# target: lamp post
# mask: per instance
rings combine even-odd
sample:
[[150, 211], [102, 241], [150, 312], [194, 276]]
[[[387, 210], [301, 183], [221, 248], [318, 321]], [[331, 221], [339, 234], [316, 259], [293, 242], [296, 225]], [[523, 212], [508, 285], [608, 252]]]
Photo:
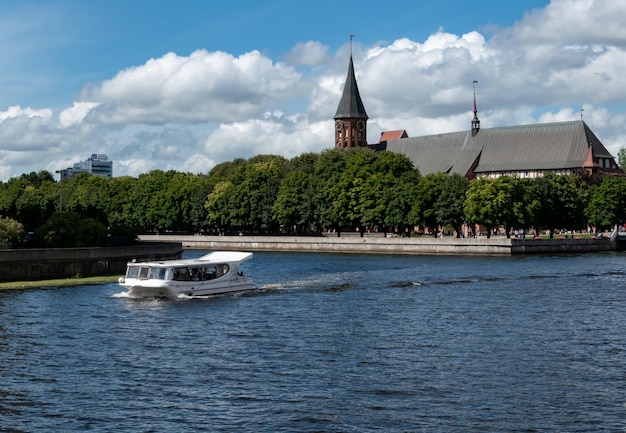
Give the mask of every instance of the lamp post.
[[59, 212], [62, 212], [62, 184], [63, 174], [63, 170], [57, 170], [56, 173], [59, 174]]

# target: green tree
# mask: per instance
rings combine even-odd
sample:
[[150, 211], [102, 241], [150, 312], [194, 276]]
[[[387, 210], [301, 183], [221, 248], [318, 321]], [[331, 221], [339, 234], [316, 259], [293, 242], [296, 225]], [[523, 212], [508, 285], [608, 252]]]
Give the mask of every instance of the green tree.
[[532, 216], [533, 225], [538, 229], [548, 229], [550, 238], [553, 238], [556, 229], [579, 229], [583, 227], [585, 222], [584, 213], [586, 202], [587, 192], [584, 188], [579, 176], [558, 175], [553, 173], [547, 173], [533, 181], [531, 189], [533, 200], [529, 205]]
[[64, 180], [66, 191], [64, 205], [65, 210], [76, 212], [83, 217], [90, 217], [100, 221], [104, 224], [108, 226], [108, 213], [107, 211], [110, 207], [109, 185], [112, 180], [100, 176], [96, 176], [85, 173], [76, 176], [68, 180]]
[[229, 200], [233, 186], [230, 181], [221, 181], [216, 184], [208, 196], [205, 206], [207, 213], [207, 220], [208, 224], [216, 228], [221, 232], [226, 231], [231, 229], [231, 222], [229, 212]]
[[[346, 165], [335, 184], [331, 186], [328, 192], [333, 215], [337, 218], [337, 223], [340, 228], [362, 229], [365, 224], [370, 224], [377, 219], [381, 208], [372, 196], [377, 194], [371, 188], [368, 181], [373, 174], [373, 163], [376, 157], [374, 153], [366, 149], [357, 148], [344, 151], [347, 155]], [[370, 211], [370, 216], [365, 212]]]
[[172, 203], [167, 197], [169, 184], [177, 172], [171, 170], [166, 172], [161, 170], [154, 170], [148, 173], [140, 175], [137, 182], [137, 187], [133, 192], [133, 198], [139, 212], [140, 227], [147, 231], [157, 231], [155, 232], [170, 230], [175, 220], [176, 210], [172, 208]]
[[293, 171], [282, 180], [273, 209], [275, 219], [290, 232], [292, 231], [294, 226], [299, 227], [299, 231], [304, 232], [309, 227], [313, 225], [317, 222], [317, 216], [315, 202], [315, 189], [313, 183], [313, 176], [309, 173], [302, 171]]
[[214, 183], [225, 181], [229, 179], [233, 174], [235, 170], [247, 163], [247, 161], [242, 158], [236, 158], [235, 160], [223, 162], [213, 167], [208, 174], [209, 179]]
[[315, 173], [316, 168], [320, 155], [312, 152], [308, 152], [294, 157], [289, 161], [289, 165], [293, 171], [300, 171], [312, 175]]
[[443, 187], [448, 175], [441, 173], [436, 173], [422, 176], [416, 188], [417, 194], [411, 211], [411, 215], [422, 227], [430, 229], [436, 238], [439, 230], [439, 223], [436, 212], [437, 208], [436, 203], [442, 193]]
[[496, 184], [498, 192], [498, 196], [496, 197], [500, 202], [500, 224], [504, 226], [506, 237], [510, 237], [511, 228], [518, 225], [516, 210], [517, 190], [517, 179], [509, 176], [503, 176], [496, 179]]
[[528, 178], [518, 179], [520, 178], [513, 178], [513, 202], [514, 222], [516, 226], [522, 229], [522, 233], [525, 233], [527, 229], [531, 227], [533, 219], [532, 210], [535, 205], [534, 202], [535, 199], [532, 193], [532, 186], [535, 180]]
[[410, 159], [404, 155], [391, 152], [377, 152], [373, 161], [370, 175], [365, 181], [361, 209], [362, 217], [361, 221], [363, 226], [378, 229], [384, 228], [385, 232], [392, 230], [403, 233], [411, 224], [409, 214], [415, 193], [415, 187], [419, 180], [419, 172], [413, 165]]
[[193, 186], [190, 193], [193, 195], [191, 205], [188, 216], [190, 225], [196, 233], [204, 230], [208, 228], [208, 213], [206, 207], [206, 203], [208, 195], [212, 191], [214, 184], [207, 175], [196, 175], [187, 180], [191, 182]]
[[464, 208], [466, 193], [469, 186], [469, 182], [465, 177], [458, 174], [454, 174], [446, 176], [442, 180], [440, 194], [436, 199], [434, 205], [434, 216], [436, 221], [439, 226], [444, 227], [451, 226], [456, 232], [456, 236], [460, 238], [463, 223], [465, 222], [465, 217]]
[[510, 178], [505, 177], [495, 179], [481, 178], [471, 182], [467, 191], [464, 209], [465, 214], [468, 221], [474, 224], [484, 225], [487, 231], [487, 237], [490, 237], [493, 228], [503, 225], [510, 227], [514, 219], [513, 196], [513, 185]]
[[346, 166], [348, 157], [348, 153], [341, 149], [330, 149], [322, 152], [316, 163], [315, 171], [315, 175], [318, 185], [315, 201], [318, 207], [321, 226], [327, 229], [334, 229], [341, 230], [340, 217], [337, 207], [333, 204], [334, 196], [330, 193], [332, 189], [338, 182]]
[[134, 200], [136, 196], [134, 192], [138, 187], [138, 179], [130, 176], [123, 176], [110, 179], [105, 185], [106, 187], [101, 193], [107, 197], [104, 207], [109, 225], [113, 227], [122, 227], [133, 228], [137, 233], [142, 226], [138, 209]]
[[24, 232], [24, 228], [22, 224], [15, 220], [7, 217], [0, 216], [0, 248], [15, 248], [18, 244], [20, 238]]
[[45, 182], [38, 187], [31, 185], [26, 186], [15, 202], [16, 214], [16, 219], [22, 223], [27, 230], [33, 230], [45, 222], [47, 218], [57, 211], [58, 207], [59, 193], [57, 183], [49, 182]]
[[605, 176], [602, 182], [599, 186], [591, 186], [589, 194], [589, 201], [584, 213], [590, 224], [602, 230], [611, 228], [616, 224], [626, 222], [626, 179], [621, 177], [613, 176]]
[[617, 160], [619, 168], [623, 170], [626, 170], [626, 147], [621, 147], [618, 151], [617, 156]]
[[74, 212], [57, 212], [50, 217], [36, 232], [36, 237], [39, 245], [46, 247], [68, 248], [73, 247], [84, 247], [99, 246], [103, 239], [106, 229], [103, 224], [91, 218], [81, 218], [79, 214]]
[[[162, 217], [163, 230], [183, 231], [188, 232], [194, 230], [191, 213], [195, 209], [202, 206], [204, 202], [204, 198], [199, 196], [198, 191], [203, 189], [202, 184], [207, 180], [205, 176], [186, 173], [174, 172], [167, 183], [165, 190], [158, 194], [159, 198], [158, 200], [162, 202], [165, 211]], [[201, 203], [196, 204], [196, 200], [201, 200]]]
[[16, 180], [10, 179], [8, 183], [0, 182], [0, 215], [4, 215], [8, 217], [15, 218], [17, 214], [15, 204], [17, 199], [20, 195], [23, 189], [28, 183], [24, 182], [24, 186], [16, 185]]
[[277, 232], [278, 222], [274, 219], [272, 210], [277, 197], [281, 181], [284, 174], [285, 158], [272, 155], [258, 155], [233, 169], [224, 181], [218, 182], [207, 200], [206, 207], [210, 223], [215, 225], [219, 228], [229, 230], [235, 229], [251, 232]]
[[26, 230], [33, 230], [41, 224], [58, 208], [59, 192], [58, 184], [54, 180], [51, 174], [45, 170], [38, 173], [34, 172], [9, 179], [6, 183], [0, 183], [0, 214], [14, 219], [21, 222], [24, 226]]
[[406, 169], [397, 175], [396, 181], [392, 187], [386, 189], [385, 193], [386, 197], [386, 211], [384, 217], [384, 223], [387, 228], [402, 233], [407, 232], [409, 236], [413, 231], [414, 227], [419, 224], [419, 219], [412, 214], [413, 205], [417, 194], [417, 186], [420, 180], [420, 174], [418, 169], [413, 167], [412, 163]]

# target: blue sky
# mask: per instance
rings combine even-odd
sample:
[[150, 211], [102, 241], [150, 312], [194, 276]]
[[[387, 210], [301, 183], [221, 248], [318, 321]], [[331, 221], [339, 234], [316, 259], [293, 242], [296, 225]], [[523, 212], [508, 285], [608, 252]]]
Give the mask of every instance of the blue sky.
[[222, 161], [267, 152], [291, 157], [306, 151], [318, 152], [332, 146], [332, 120], [347, 68], [349, 34], [355, 34], [353, 50], [359, 86], [370, 118], [367, 138], [373, 143], [384, 129], [406, 129], [411, 136], [454, 131], [469, 127], [473, 79], [477, 80], [479, 115], [483, 127], [576, 119], [585, 105], [585, 120], [613, 153], [626, 144], [623, 130], [625, 90], [621, 72], [626, 65], [625, 3], [618, 0], [529, 0], [508, 2], [444, 0], [436, 2], [394, 1], [296, 2], [283, 0], [214, 2], [199, 0], [128, 0], [124, 1], [26, 0], [0, 2], [0, 181], [32, 171], [61, 169], [96, 153], [106, 153], [114, 162], [114, 175], [135, 175], [155, 169], [206, 172]]
[[547, 0], [529, 0], [510, 2], [474, 2], [447, 0], [436, 2], [392, 1], [382, 5], [375, 1], [345, 1], [339, 7], [337, 1], [296, 2], [292, 0], [215, 2], [203, 0], [113, 0], [97, 1], [75, 0], [23, 0], [0, 3], [1, 24], [12, 22], [0, 35], [6, 56], [2, 62], [5, 78], [1, 85], [0, 106], [42, 104], [62, 107], [70, 101], [86, 83], [105, 80], [125, 68], [142, 64], [150, 58], [157, 58], [168, 52], [187, 55], [195, 50], [224, 51], [237, 56], [256, 49], [278, 62], [297, 42], [318, 41], [335, 51], [346, 44], [351, 33], [355, 35], [355, 43], [369, 46], [405, 37], [415, 40], [423, 40], [440, 28], [460, 34], [479, 29], [489, 35], [490, 28], [509, 26], [522, 17], [526, 10], [547, 5]]

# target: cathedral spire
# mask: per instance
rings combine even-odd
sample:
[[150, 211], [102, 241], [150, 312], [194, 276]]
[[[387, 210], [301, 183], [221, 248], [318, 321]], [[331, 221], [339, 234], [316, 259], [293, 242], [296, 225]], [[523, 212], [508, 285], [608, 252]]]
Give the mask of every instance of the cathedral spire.
[[357, 84], [354, 71], [353, 58], [350, 56], [347, 76], [342, 95], [337, 111], [334, 117], [335, 119], [354, 118], [368, 119], [360, 94]]
[[473, 137], [477, 135], [479, 130], [480, 130], [480, 121], [477, 116], [477, 112], [476, 93], [475, 88], [477, 83], [477, 79], [473, 81], [474, 95], [474, 111], [473, 109], [474, 116], [471, 123], [472, 131], [472, 135]]
[[[334, 117], [335, 121], [335, 147], [362, 147], [367, 146], [366, 129], [368, 116], [366, 112], [360, 95], [355, 76], [352, 54], [350, 56], [347, 76], [341, 99]], [[352, 41], [353, 35], [350, 35], [350, 43], [352, 47]]]

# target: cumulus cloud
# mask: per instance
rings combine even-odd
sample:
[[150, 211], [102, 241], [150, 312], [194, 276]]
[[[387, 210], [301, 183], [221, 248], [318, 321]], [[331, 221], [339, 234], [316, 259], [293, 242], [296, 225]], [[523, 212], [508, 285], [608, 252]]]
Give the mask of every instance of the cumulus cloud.
[[505, 35], [529, 45], [543, 44], [560, 45], [578, 41], [583, 41], [588, 44], [611, 45], [615, 44], [623, 46], [626, 36], [626, 29], [621, 23], [626, 13], [626, 3], [621, 1], [605, 0], [553, 0], [545, 8], [533, 10], [525, 15], [524, 19], [508, 31], [501, 32]]
[[91, 112], [88, 121], [98, 123], [143, 123], [148, 124], [230, 122], [257, 117], [277, 102], [297, 96], [301, 85], [300, 76], [293, 68], [281, 63], [275, 63], [256, 50], [236, 57], [224, 52], [209, 52], [205, 50], [198, 50], [187, 56], [181, 56], [170, 52], [159, 58], [151, 59], [141, 66], [125, 69], [109, 80], [104, 81], [100, 86], [85, 88], [80, 97], [80, 101], [100, 104]]
[[218, 129], [208, 136], [204, 142], [203, 149], [205, 155], [212, 160], [221, 162], [239, 157], [248, 158], [258, 154], [278, 154], [290, 158], [304, 152], [318, 151], [331, 146], [333, 142], [332, 127], [332, 121], [322, 122], [322, 127], [317, 123], [309, 124], [305, 115], [283, 116], [280, 112], [266, 113], [263, 119], [258, 119], [221, 125]]
[[11, 106], [4, 112], [0, 111], [0, 121], [22, 117], [30, 119], [38, 118], [45, 122], [49, 121], [53, 115], [53, 111], [50, 109], [40, 109], [36, 110], [29, 107], [25, 108], [21, 108], [20, 106]]
[[306, 41], [308, 42], [296, 44], [285, 57], [288, 62], [293, 65], [302, 65], [312, 67], [318, 66], [324, 63], [327, 59], [328, 47], [316, 41]]
[[6, 111], [0, 113], [0, 142], [5, 151], [25, 152], [27, 151], [46, 150], [52, 145], [58, 142], [61, 137], [59, 136], [50, 122], [53, 115], [53, 111], [49, 109], [33, 109], [29, 107], [25, 108], [18, 106], [12, 106]]
[[59, 123], [60, 127], [64, 128], [79, 124], [80, 124], [90, 111], [93, 108], [98, 106], [98, 103], [82, 102], [74, 102], [73, 107], [63, 110], [59, 115]]

